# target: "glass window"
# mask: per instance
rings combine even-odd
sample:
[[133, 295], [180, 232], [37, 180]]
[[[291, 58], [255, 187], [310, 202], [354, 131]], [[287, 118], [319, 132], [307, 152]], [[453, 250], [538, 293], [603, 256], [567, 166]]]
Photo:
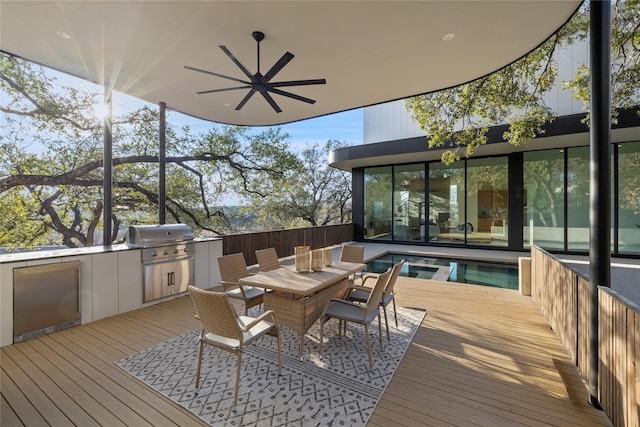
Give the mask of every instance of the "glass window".
[[367, 168], [364, 172], [364, 213], [365, 239], [391, 240], [391, 228], [392, 214], [392, 167], [385, 167]]
[[425, 226], [425, 198], [424, 194], [425, 186], [425, 181], [424, 164], [418, 164], [416, 165], [410, 165], [396, 166], [394, 169], [394, 192], [393, 203], [394, 207], [393, 230], [393, 236], [394, 240], [410, 241], [424, 241], [426, 229]]
[[504, 157], [474, 159], [467, 161], [467, 217], [465, 225], [467, 233], [467, 244], [476, 245], [508, 246], [508, 157]]
[[567, 179], [567, 248], [570, 251], [589, 251], [589, 176], [590, 172], [589, 165], [589, 147], [568, 148]]
[[545, 249], [551, 249], [564, 250], [564, 150], [546, 150], [534, 152], [524, 153], [524, 187], [523, 194], [524, 206], [523, 243], [525, 248], [529, 248], [533, 243]]
[[465, 175], [464, 162], [458, 162], [448, 166], [438, 162], [429, 164], [429, 210], [427, 223], [425, 227], [427, 241], [434, 241], [458, 244], [464, 244], [465, 230], [458, 227], [465, 222]]
[[618, 150], [618, 215], [618, 252], [626, 254], [640, 254], [640, 141], [630, 143], [620, 144]]

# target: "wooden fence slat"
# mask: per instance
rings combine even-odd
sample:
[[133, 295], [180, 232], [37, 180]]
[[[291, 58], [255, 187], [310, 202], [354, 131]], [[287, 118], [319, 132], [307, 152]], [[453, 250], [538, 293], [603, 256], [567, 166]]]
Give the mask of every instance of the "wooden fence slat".
[[[598, 309], [598, 351], [599, 357], [598, 368], [599, 402], [614, 426], [640, 426], [640, 374], [637, 366], [640, 362], [640, 308], [609, 289], [601, 287], [598, 291], [599, 304]], [[532, 297], [578, 368], [585, 381], [589, 383], [590, 307], [590, 287], [589, 280], [565, 265], [559, 260], [536, 246], [531, 248]]]

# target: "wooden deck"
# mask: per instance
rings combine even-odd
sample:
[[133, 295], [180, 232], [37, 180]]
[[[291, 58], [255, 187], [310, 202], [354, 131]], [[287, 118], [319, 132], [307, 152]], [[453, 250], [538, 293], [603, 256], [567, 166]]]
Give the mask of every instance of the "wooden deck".
[[[399, 305], [424, 308], [428, 314], [370, 420], [370, 426], [422, 425], [427, 426], [475, 425], [486, 426], [610, 426], [606, 415], [588, 406], [586, 387], [550, 329], [530, 298], [521, 296], [515, 291], [414, 279], [400, 278], [397, 285]], [[2, 348], [1, 355], [1, 426], [80, 425], [181, 426], [204, 425], [199, 419], [176, 404], [132, 378], [114, 364], [116, 360], [198, 327], [190, 299], [184, 296], [174, 300]]]

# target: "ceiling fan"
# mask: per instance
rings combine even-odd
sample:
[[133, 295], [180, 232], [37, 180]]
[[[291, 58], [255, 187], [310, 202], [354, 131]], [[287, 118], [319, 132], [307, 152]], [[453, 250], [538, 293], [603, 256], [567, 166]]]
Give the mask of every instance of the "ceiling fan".
[[198, 94], [204, 94], [242, 89], [249, 89], [249, 91], [235, 108], [235, 110], [241, 110], [243, 107], [256, 92], [259, 92], [263, 97], [278, 114], [282, 111], [269, 92], [280, 95], [311, 104], [313, 104], [317, 101], [279, 89], [283, 87], [326, 84], [326, 79], [320, 79], [298, 80], [291, 81], [271, 82], [277, 73], [295, 57], [292, 53], [286, 52], [271, 68], [265, 75], [261, 74], [260, 69], [260, 43], [265, 37], [264, 33], [256, 31], [251, 34], [257, 43], [257, 73], [251, 74], [247, 69], [233, 54], [226, 46], [219, 46], [223, 51], [241, 70], [248, 77], [248, 81], [225, 75], [189, 66], [184, 66], [186, 69], [211, 75], [238, 82], [245, 85], [219, 89], [208, 90], [196, 92]]

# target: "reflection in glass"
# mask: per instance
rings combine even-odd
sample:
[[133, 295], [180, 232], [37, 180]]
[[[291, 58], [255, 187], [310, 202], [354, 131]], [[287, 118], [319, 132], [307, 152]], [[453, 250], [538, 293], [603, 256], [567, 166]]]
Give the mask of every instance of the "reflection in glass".
[[547, 150], [543, 151], [524, 153], [524, 189], [523, 193], [524, 205], [524, 218], [523, 239], [524, 247], [529, 248], [533, 243], [544, 249], [564, 249], [564, 155], [563, 150]]
[[465, 219], [465, 175], [464, 162], [458, 162], [448, 166], [441, 163], [429, 163], [429, 203], [428, 222], [425, 227], [427, 241], [434, 241], [458, 244], [465, 244], [465, 231], [464, 227]]
[[568, 148], [567, 178], [567, 230], [568, 234], [567, 249], [570, 251], [589, 251], [589, 154], [589, 147]]
[[618, 249], [619, 253], [631, 254], [640, 254], [640, 142], [633, 142], [619, 145], [618, 150], [618, 208]]
[[375, 168], [366, 168], [364, 172], [364, 215], [365, 239], [391, 240], [392, 202], [392, 167], [377, 167]]
[[467, 234], [467, 243], [472, 244], [501, 246], [507, 246], [508, 242], [507, 228], [508, 224], [508, 160], [505, 156], [496, 158], [474, 159], [467, 161], [467, 220], [466, 224]]
[[416, 165], [408, 165], [396, 166], [394, 170], [394, 192], [393, 203], [394, 207], [393, 228], [393, 236], [394, 240], [408, 241], [424, 241], [424, 235], [425, 229], [424, 225], [425, 211], [424, 197], [425, 183], [424, 164], [418, 164]]

